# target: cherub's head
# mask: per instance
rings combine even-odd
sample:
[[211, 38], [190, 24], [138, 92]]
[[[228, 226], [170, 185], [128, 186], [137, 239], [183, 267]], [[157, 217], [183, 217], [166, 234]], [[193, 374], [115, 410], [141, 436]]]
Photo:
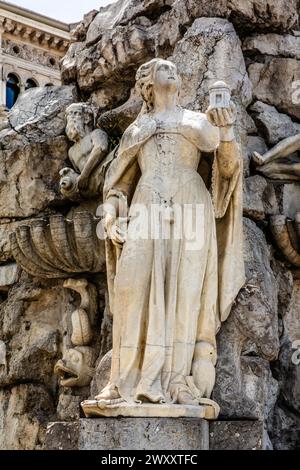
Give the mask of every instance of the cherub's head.
[[136, 76], [136, 86], [137, 90], [144, 100], [144, 107], [142, 112], [148, 112], [152, 110], [154, 106], [155, 96], [156, 93], [172, 93], [178, 95], [180, 90], [181, 82], [180, 78], [178, 74], [176, 65], [169, 61], [157, 58], [142, 65], [138, 70]]
[[66, 110], [66, 118], [67, 122], [66, 129], [66, 133], [68, 137], [71, 141], [76, 142], [83, 138], [84, 136], [93, 131], [94, 127], [94, 123], [95, 119], [93, 110], [90, 106], [84, 103], [74, 103], [69, 106]]

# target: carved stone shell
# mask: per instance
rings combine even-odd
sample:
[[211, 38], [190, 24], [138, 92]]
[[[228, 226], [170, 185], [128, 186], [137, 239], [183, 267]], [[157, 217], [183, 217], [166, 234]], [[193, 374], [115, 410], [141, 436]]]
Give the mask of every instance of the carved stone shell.
[[67, 278], [73, 275], [85, 273], [95, 273], [104, 271], [105, 267], [105, 251], [104, 242], [98, 239], [96, 233], [97, 221], [90, 212], [79, 212], [75, 215], [73, 220], [69, 220], [60, 215], [54, 215], [47, 219], [38, 219], [29, 225], [22, 225], [18, 227], [16, 231], [10, 234], [10, 242], [13, 255], [17, 263], [27, 272], [33, 276], [44, 278]]

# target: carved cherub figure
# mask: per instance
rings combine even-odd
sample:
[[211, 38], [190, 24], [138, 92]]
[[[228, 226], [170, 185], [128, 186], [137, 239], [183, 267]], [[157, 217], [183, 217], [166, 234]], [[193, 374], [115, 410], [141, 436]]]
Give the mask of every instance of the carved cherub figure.
[[69, 151], [69, 157], [74, 167], [75, 171], [70, 168], [64, 168], [60, 173], [61, 179], [60, 183], [61, 191], [65, 196], [72, 197], [78, 193], [83, 194], [90, 189], [90, 179], [98, 165], [102, 162], [108, 152], [108, 136], [102, 129], [94, 129], [95, 119], [93, 111], [91, 107], [84, 103], [74, 103], [67, 108], [66, 113], [67, 122], [66, 131], [67, 136], [74, 144]]

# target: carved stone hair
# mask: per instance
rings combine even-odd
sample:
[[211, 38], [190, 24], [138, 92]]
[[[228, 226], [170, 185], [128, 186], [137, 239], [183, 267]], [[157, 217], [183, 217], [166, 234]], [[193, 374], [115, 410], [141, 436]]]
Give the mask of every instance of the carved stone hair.
[[89, 127], [90, 126], [94, 128], [95, 126], [95, 115], [93, 110], [92, 107], [85, 103], [74, 103], [67, 107], [66, 111], [65, 113], [67, 118], [69, 113], [69, 112], [77, 110], [83, 111], [82, 112], [84, 119], [84, 124]]
[[136, 89], [138, 93], [142, 98], [144, 103], [140, 114], [144, 114], [151, 111], [153, 108], [154, 104], [153, 89], [154, 79], [157, 68], [159, 64], [163, 59], [159, 58], [156, 58], [144, 64], [137, 70], [136, 77]]

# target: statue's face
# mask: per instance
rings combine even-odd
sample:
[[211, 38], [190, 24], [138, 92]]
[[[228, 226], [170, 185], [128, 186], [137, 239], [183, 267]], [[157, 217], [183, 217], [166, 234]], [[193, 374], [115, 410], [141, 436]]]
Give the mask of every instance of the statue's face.
[[75, 108], [68, 111], [67, 118], [66, 134], [70, 140], [75, 142], [79, 140], [85, 135], [84, 116], [83, 110], [78, 107], [79, 108]]
[[154, 80], [154, 87], [156, 91], [173, 91], [175, 94], [178, 90], [179, 86], [179, 79], [176, 66], [170, 61], [161, 60], [157, 66], [155, 75]]

